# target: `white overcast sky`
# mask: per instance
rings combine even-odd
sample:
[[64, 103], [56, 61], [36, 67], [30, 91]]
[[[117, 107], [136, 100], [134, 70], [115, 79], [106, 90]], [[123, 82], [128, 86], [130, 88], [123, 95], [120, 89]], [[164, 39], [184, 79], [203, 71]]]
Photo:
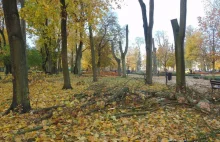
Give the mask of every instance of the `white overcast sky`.
[[[154, 0], [154, 24], [153, 31], [162, 31], [160, 30], [166, 31], [169, 37], [169, 41], [173, 44], [173, 34], [170, 20], [173, 19], [177, 18], [179, 21], [180, 13], [180, 0]], [[143, 26], [142, 15], [140, 6], [138, 0], [125, 0], [127, 5], [123, 5], [121, 9], [117, 10], [119, 22], [122, 26], [128, 24], [129, 26], [129, 38], [131, 42], [130, 43], [134, 42], [135, 37], [144, 37]], [[198, 25], [197, 17], [200, 16], [204, 16], [204, 10], [202, 0], [188, 0], [187, 3], [187, 26], [191, 25], [196, 28]], [[147, 13], [149, 13], [149, 0], [144, 0], [144, 1], [147, 6]], [[153, 35], [154, 37], [154, 32]]]

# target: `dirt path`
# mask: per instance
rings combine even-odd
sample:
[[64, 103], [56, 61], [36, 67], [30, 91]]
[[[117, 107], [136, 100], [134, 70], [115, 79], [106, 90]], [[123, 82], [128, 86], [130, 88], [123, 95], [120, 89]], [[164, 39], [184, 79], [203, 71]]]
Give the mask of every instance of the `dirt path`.
[[[189, 87], [193, 87], [193, 88], [198, 90], [200, 92], [204, 93], [210, 91], [211, 85], [210, 87], [210, 82], [209, 80], [199, 79], [195, 79], [191, 77], [188, 77], [187, 75], [186, 80], [186, 85]], [[161, 76], [157, 77], [158, 76], [153, 76], [153, 82], [155, 82], [159, 83], [164, 84], [166, 83], [165, 76]], [[175, 85], [176, 81], [176, 76], [172, 76], [172, 80], [170, 81], [168, 81], [168, 85]], [[134, 77], [143, 78], [143, 75], [141, 75], [129, 74], [129, 77]]]

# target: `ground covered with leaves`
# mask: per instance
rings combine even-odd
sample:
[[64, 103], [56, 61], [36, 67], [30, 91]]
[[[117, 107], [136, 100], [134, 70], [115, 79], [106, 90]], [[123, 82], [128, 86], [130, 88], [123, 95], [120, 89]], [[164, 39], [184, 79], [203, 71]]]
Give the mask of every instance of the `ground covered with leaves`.
[[140, 78], [123, 78], [115, 76], [105, 76], [99, 77], [99, 81], [94, 84], [90, 75], [76, 76], [71, 76], [73, 90], [62, 90], [63, 80], [61, 75], [55, 75], [31, 74], [29, 77], [29, 84], [32, 112], [24, 114], [12, 113], [3, 116], [3, 114], [11, 104], [12, 94], [12, 89], [11, 76], [4, 77], [0, 81], [0, 110], [1, 114], [0, 121], [0, 141], [78, 141], [164, 141], [162, 142], [171, 141], [220, 141], [220, 118], [218, 113], [214, 113], [203, 111], [188, 103], [183, 102], [181, 103], [174, 99], [169, 97], [176, 93], [174, 87], [168, 87], [162, 84], [154, 84], [150, 86], [144, 84], [144, 80]]

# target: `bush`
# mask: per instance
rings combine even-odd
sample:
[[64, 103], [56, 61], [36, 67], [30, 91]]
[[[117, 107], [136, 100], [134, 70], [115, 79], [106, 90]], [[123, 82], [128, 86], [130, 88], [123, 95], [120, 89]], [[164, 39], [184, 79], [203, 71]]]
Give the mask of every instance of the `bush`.
[[212, 76], [204, 76], [203, 79], [206, 80], [214, 79], [215, 80], [220, 80], [220, 76], [214, 76], [216, 77]]
[[200, 79], [200, 76], [193, 76], [194, 79]]
[[186, 76], [199, 77], [202, 75], [200, 74], [186, 74]]

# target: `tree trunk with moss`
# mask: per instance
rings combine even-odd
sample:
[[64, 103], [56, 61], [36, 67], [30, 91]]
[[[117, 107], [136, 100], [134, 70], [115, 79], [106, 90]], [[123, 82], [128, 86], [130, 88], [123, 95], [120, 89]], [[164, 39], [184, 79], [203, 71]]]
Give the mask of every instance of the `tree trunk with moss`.
[[185, 72], [185, 67], [184, 50], [184, 40], [185, 36], [186, 22], [187, 0], [181, 0], [180, 5], [180, 26], [178, 23], [177, 19], [170, 20], [172, 21], [171, 22], [173, 30], [175, 45], [175, 51], [176, 69], [176, 91], [179, 92], [184, 92], [186, 89]]
[[13, 81], [12, 79], [13, 85], [13, 96], [12, 103], [9, 109], [10, 110], [17, 111], [21, 113], [29, 112], [31, 108], [30, 103], [29, 91], [28, 84], [28, 75], [27, 71], [26, 54], [26, 48], [21, 29], [20, 20], [17, 8], [17, 4], [16, 0], [3, 0], [3, 7], [6, 25], [9, 42], [10, 48], [10, 53], [12, 65], [12, 71]]

